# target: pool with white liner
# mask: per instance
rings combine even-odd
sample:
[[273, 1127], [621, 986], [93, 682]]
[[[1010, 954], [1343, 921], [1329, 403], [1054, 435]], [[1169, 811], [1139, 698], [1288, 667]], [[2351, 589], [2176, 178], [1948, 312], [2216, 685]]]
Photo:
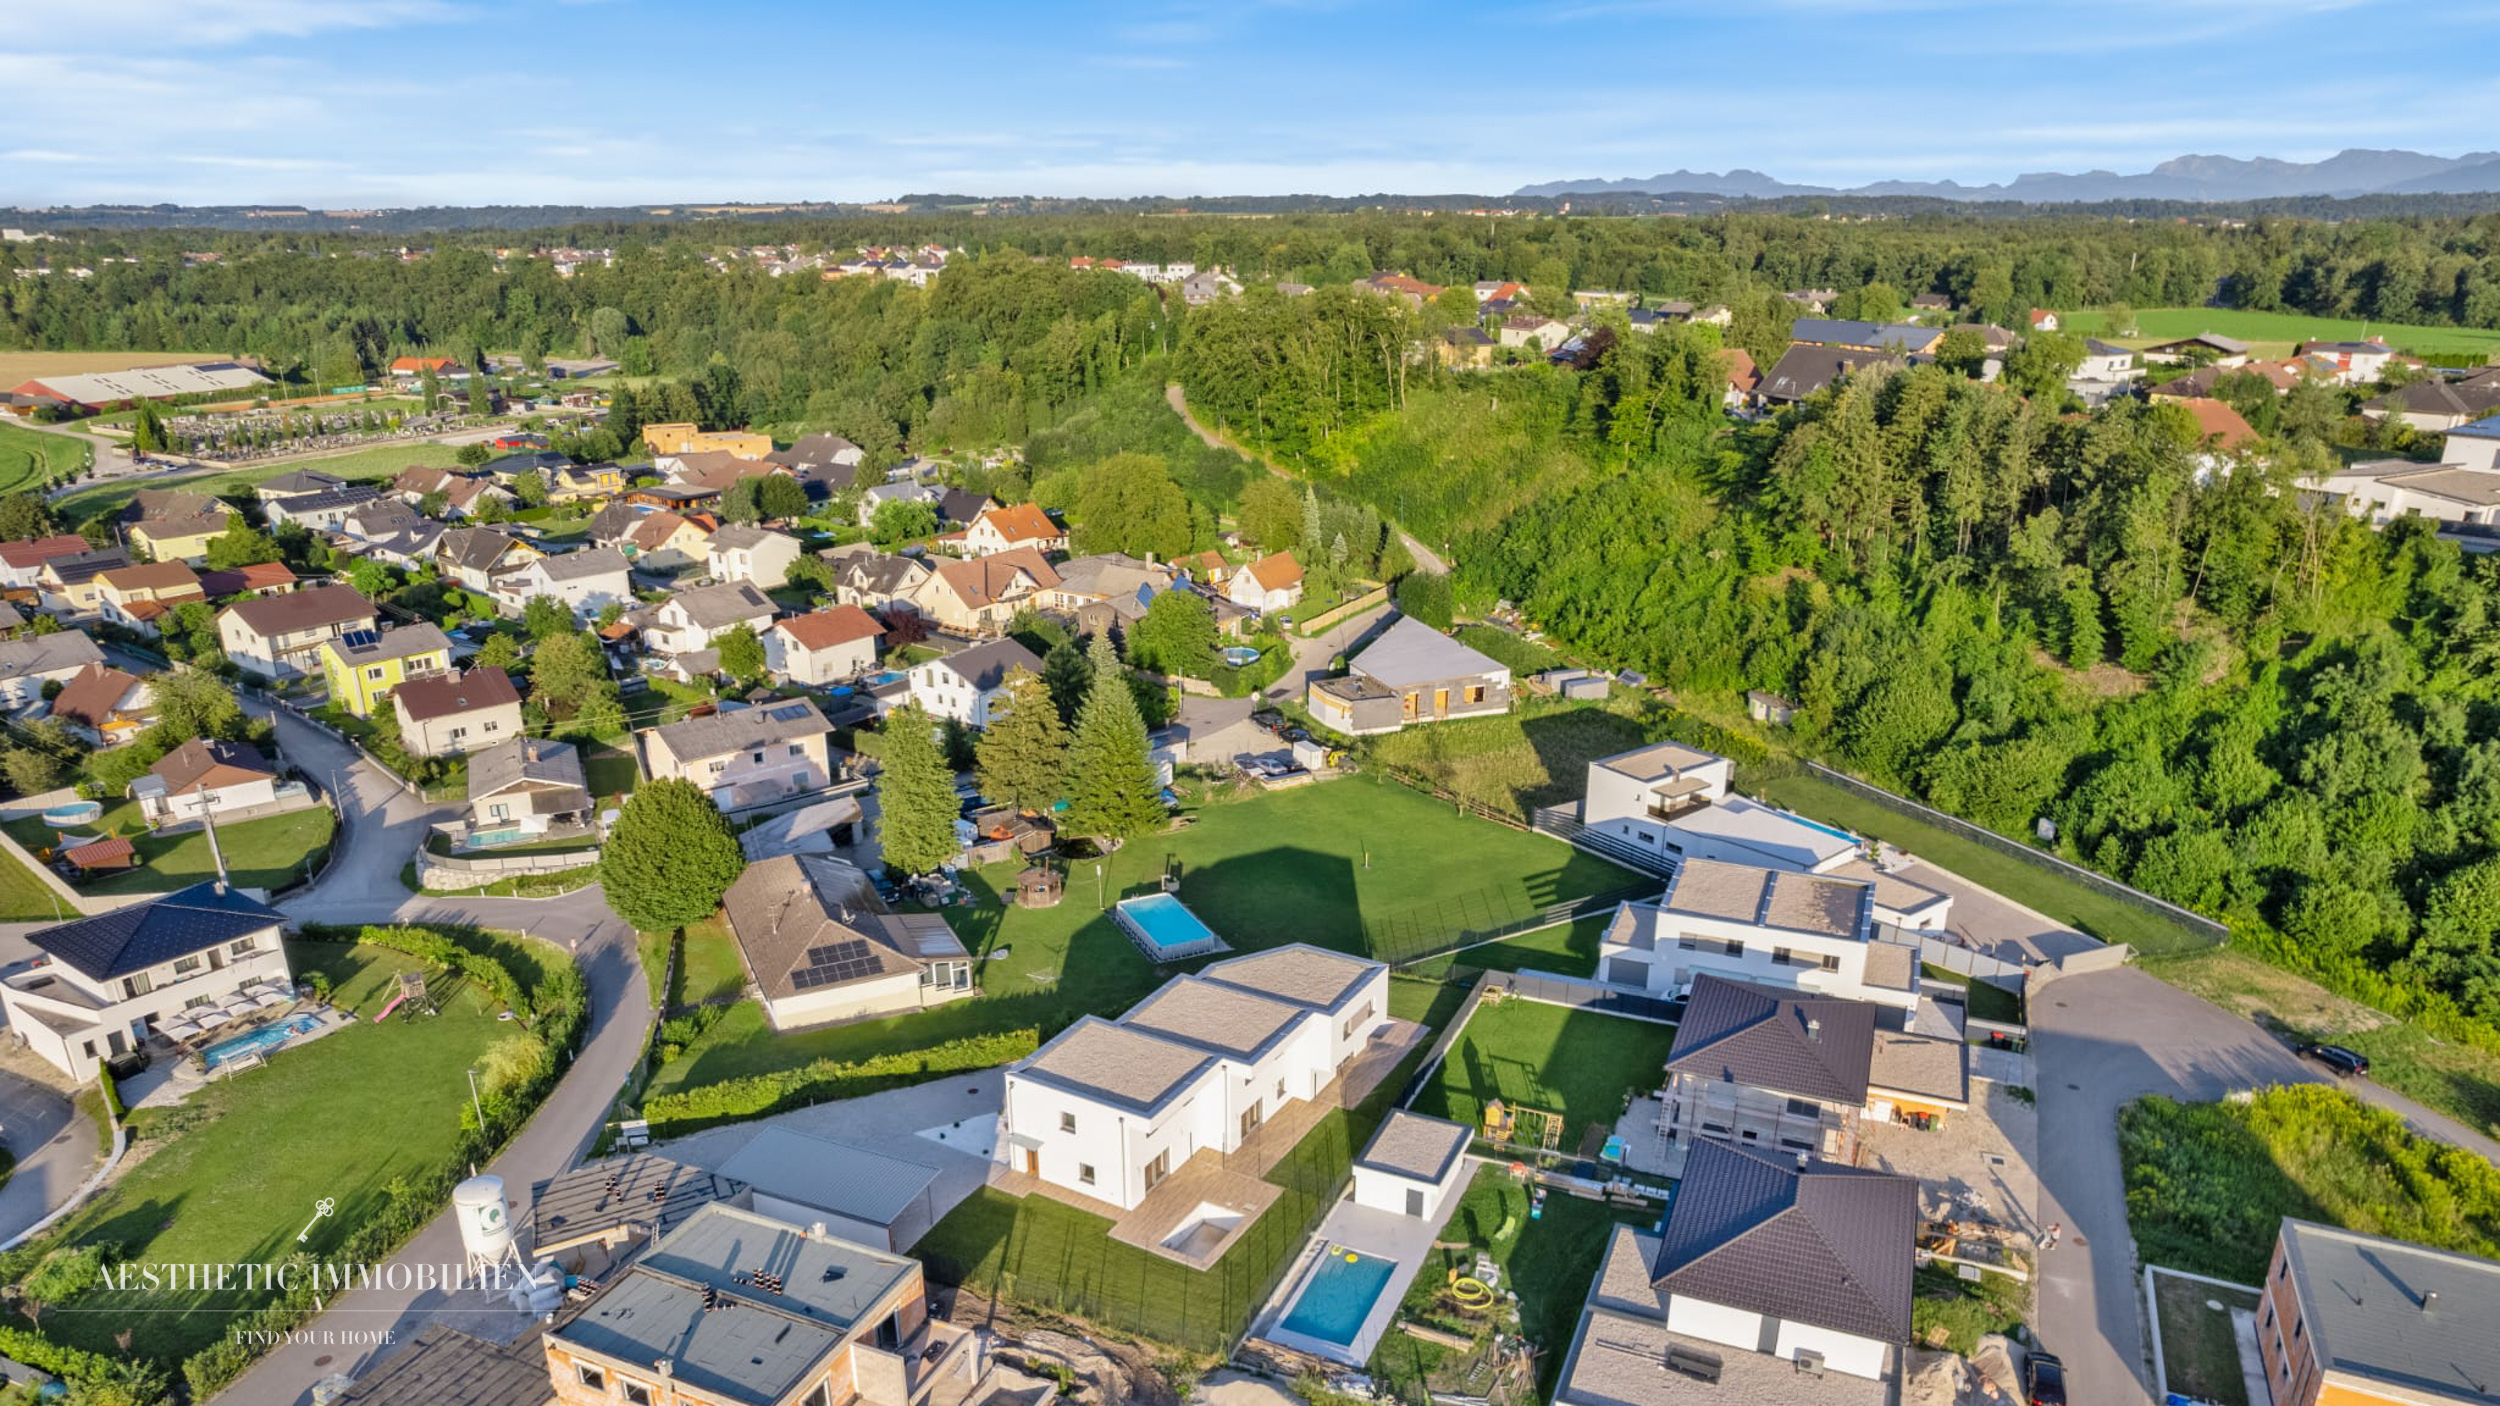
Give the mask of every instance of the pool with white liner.
[[[1407, 1291], [1462, 1196], [1445, 1196], [1436, 1217], [1411, 1217], [1358, 1204], [1350, 1198], [1339, 1202], [1322, 1222], [1279, 1291], [1258, 1317], [1252, 1336], [1356, 1368], [1365, 1364], [1392, 1322]], [[1456, 1184], [1465, 1187], [1480, 1163], [1469, 1156]], [[1384, 1262], [1389, 1266], [1385, 1275], [1373, 1266]]]

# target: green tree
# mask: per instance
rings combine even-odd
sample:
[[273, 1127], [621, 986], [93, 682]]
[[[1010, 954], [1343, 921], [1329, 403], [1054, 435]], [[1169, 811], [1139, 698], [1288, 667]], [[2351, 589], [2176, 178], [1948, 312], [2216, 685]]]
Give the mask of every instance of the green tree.
[[158, 720], [157, 726], [164, 728], [175, 742], [192, 737], [232, 740], [240, 738], [248, 721], [231, 687], [219, 676], [197, 667], [172, 669], [149, 676], [151, 702]]
[[594, 636], [574, 631], [540, 641], [530, 661], [533, 696], [542, 708], [557, 714], [571, 714], [597, 689], [609, 680], [604, 653]]
[[760, 478], [756, 476], [745, 476], [732, 481], [722, 493], [719, 510], [722, 519], [733, 524], [754, 524], [762, 518], [759, 502]]
[[509, 671], [521, 663], [521, 651], [513, 636], [498, 631], [488, 637], [473, 658], [476, 666]]
[[550, 490], [545, 474], [536, 468], [520, 472], [513, 477], [512, 492], [524, 508], [535, 508], [543, 505], [548, 501]]
[[1241, 535], [1271, 552], [1301, 545], [1304, 529], [1302, 502], [1285, 480], [1269, 475], [1260, 475], [1245, 486], [1240, 497], [1237, 518]]
[[493, 456], [493, 451], [485, 444], [480, 441], [459, 446], [454, 452], [455, 462], [464, 467], [478, 467], [489, 461]]
[[1400, 578], [1395, 593], [1396, 604], [1401, 614], [1421, 621], [1439, 630], [1447, 631], [1453, 623], [1453, 597], [1450, 579], [1446, 574], [1415, 570]]
[[441, 383], [437, 372], [433, 366], [427, 365], [421, 371], [419, 382], [419, 396], [421, 413], [432, 414], [438, 407], [441, 400]]
[[544, 641], [576, 631], [572, 609], [556, 597], [541, 594], [530, 599], [525, 605], [521, 619], [524, 631], [532, 641]]
[[2086, 349], [2082, 338], [2063, 333], [2034, 332], [2008, 354], [2003, 365], [2005, 382], [2030, 397], [2043, 398], [2054, 404], [2064, 400], [2066, 382], [2080, 365]]
[[813, 553], [804, 553], [792, 561], [786, 570], [784, 584], [791, 587], [808, 589], [818, 594], [830, 593], [834, 586], [834, 570], [824, 558]]
[[960, 812], [952, 775], [941, 749], [935, 720], [916, 704], [908, 704], [889, 715], [884, 730], [886, 741], [878, 787], [881, 814], [880, 841], [887, 866], [901, 874], [916, 875], [934, 870], [958, 853], [954, 826]]
[[1097, 635], [1089, 652], [1095, 678], [1078, 718], [1069, 754], [1071, 789], [1065, 827], [1072, 832], [1118, 843], [1152, 833], [1165, 819], [1158, 781], [1150, 760], [1147, 730], [1126, 676], [1114, 657], [1106, 635]]
[[714, 636], [712, 644], [719, 652], [720, 668], [741, 688], [750, 687], [765, 676], [767, 671], [767, 655], [761, 640], [752, 626], [744, 623]]
[[389, 564], [372, 557], [359, 557], [347, 569], [346, 575], [351, 586], [369, 600], [380, 601], [395, 589], [397, 572]]
[[613, 358], [620, 358], [630, 331], [629, 320], [624, 312], [612, 306], [601, 306], [592, 311], [588, 324], [591, 349], [596, 355]]
[[980, 789], [990, 800], [1034, 812], [1044, 812], [1065, 794], [1070, 738], [1043, 679], [1034, 673], [1020, 668], [1011, 671], [1005, 683], [1005, 697], [993, 706], [991, 723], [976, 747], [976, 763]]
[[1140, 668], [1169, 675], [1208, 677], [1217, 661], [1217, 630], [1211, 605], [1206, 598], [1193, 591], [1175, 589], [1156, 595], [1130, 636], [1130, 659]]
[[1041, 676], [1063, 725], [1072, 727], [1092, 686], [1093, 670], [1086, 653], [1070, 642], [1064, 641], [1053, 646], [1044, 657]]
[[668, 932], [710, 916], [746, 864], [742, 849], [727, 819], [701, 789], [682, 779], [668, 778], [645, 783], [630, 796], [604, 843], [597, 870], [609, 905], [621, 918], [642, 932]]
[[762, 519], [770, 521], [788, 521], [805, 515], [810, 507], [805, 487], [789, 475], [776, 473], [762, 476], [756, 480], [756, 505]]
[[23, 541], [56, 534], [59, 529], [58, 522], [47, 501], [39, 492], [26, 491], [0, 496], [0, 541]]
[[880, 545], [890, 545], [924, 538], [934, 534], [938, 525], [934, 507], [927, 502], [891, 500], [879, 505], [872, 516], [870, 531], [872, 539]]
[[166, 447], [166, 429], [161, 414], [154, 402], [142, 400], [138, 405], [131, 426], [133, 448], [143, 453], [159, 453]]
[[284, 553], [274, 537], [253, 527], [241, 514], [235, 514], [225, 531], [208, 542], [204, 560], [209, 570], [229, 570], [251, 565], [282, 561]]
[[1195, 534], [1188, 498], [1173, 481], [1161, 456], [1123, 452], [1085, 470], [1071, 516], [1074, 522], [1072, 545], [1079, 553], [1118, 552], [1169, 559], [1190, 551]]
[[0, 756], [0, 774], [4, 774], [11, 788], [20, 796], [37, 795], [51, 790], [60, 784], [64, 758], [38, 747], [8, 747]]

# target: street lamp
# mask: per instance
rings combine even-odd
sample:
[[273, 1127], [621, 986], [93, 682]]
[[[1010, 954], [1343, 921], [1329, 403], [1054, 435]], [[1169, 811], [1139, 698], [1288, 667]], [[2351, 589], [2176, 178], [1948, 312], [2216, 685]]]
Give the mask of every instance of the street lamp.
[[1095, 867], [1096, 871], [1098, 892], [1098, 912], [1107, 907], [1104, 890], [1104, 866], [1098, 861]]

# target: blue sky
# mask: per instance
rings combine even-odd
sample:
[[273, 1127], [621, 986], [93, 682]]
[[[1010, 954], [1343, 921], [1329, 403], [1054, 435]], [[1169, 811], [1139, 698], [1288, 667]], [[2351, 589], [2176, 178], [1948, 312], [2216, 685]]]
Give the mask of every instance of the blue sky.
[[0, 56], [0, 203], [180, 202], [363, 205], [873, 199], [910, 191], [1072, 195], [1505, 191], [1538, 179], [1751, 167], [1791, 181], [1845, 184], [1886, 177], [1998, 181], [2033, 170], [2140, 169], [2181, 152], [2314, 159], [2351, 145], [2449, 153], [2500, 146], [2500, 81], [2486, 61], [2500, 18], [2488, 0], [2424, 9], [2369, 0], [1513, 0], [1509, 3], [1287, 0], [1085, 5], [785, 0], [11, 0], [11, 42]]

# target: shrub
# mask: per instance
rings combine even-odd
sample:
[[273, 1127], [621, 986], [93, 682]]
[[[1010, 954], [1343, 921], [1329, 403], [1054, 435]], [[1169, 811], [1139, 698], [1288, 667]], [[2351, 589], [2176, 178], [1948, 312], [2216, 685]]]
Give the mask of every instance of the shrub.
[[652, 1096], [644, 1102], [641, 1112], [657, 1133], [675, 1136], [723, 1123], [746, 1120], [825, 1100], [855, 1097], [966, 1070], [992, 1067], [1022, 1058], [1039, 1048], [1039, 1030], [1027, 1028], [955, 1040], [924, 1050], [881, 1055], [858, 1061], [815, 1060], [805, 1065]]

